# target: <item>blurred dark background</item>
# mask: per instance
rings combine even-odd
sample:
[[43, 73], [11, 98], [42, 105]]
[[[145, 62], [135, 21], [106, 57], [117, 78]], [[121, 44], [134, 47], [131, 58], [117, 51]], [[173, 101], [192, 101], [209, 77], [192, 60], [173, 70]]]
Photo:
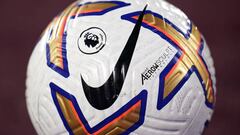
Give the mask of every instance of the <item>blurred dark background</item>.
[[[62, 10], [74, 0], [0, 0], [0, 11], [1, 15], [0, 24], [0, 35], [1, 47], [0, 58], [1, 62], [0, 69], [0, 121], [0, 135], [12, 135], [16, 134], [27, 135], [31, 135], [36, 134], [28, 116], [25, 103], [25, 81], [27, 64], [31, 53], [41, 33], [46, 26], [56, 14]], [[222, 0], [168, 0], [172, 3], [184, 11], [195, 23], [206, 37], [214, 58], [217, 75], [217, 102], [213, 118], [209, 126], [206, 130], [205, 135], [224, 135], [239, 134], [240, 124], [240, 92], [239, 87], [240, 81], [239, 77], [240, 61], [240, 1], [236, 0], [230, 0], [226, 1]]]

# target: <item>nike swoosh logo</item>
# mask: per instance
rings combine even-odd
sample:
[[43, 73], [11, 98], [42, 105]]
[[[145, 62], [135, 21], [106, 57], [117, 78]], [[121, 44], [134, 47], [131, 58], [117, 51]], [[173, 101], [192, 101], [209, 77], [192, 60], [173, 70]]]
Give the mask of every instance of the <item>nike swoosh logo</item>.
[[88, 85], [81, 76], [81, 79], [84, 92], [87, 99], [90, 104], [95, 108], [99, 110], [103, 110], [109, 108], [116, 100], [121, 91], [125, 78], [127, 74], [128, 70], [135, 48], [139, 35], [143, 18], [147, 7], [147, 4], [139, 17], [135, 26], [118, 60], [111, 75], [108, 79], [102, 86], [95, 88]]

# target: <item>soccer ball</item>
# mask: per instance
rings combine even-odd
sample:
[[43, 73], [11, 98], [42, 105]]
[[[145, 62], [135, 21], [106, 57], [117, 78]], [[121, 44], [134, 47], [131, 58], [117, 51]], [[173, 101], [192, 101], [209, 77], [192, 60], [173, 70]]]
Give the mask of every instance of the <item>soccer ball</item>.
[[38, 134], [55, 135], [83, 135], [87, 134], [104, 135], [132, 134], [137, 135], [198, 135], [202, 133], [206, 124], [210, 121], [214, 108], [216, 91], [215, 84], [215, 71], [211, 54], [204, 38], [196, 27], [183, 12], [166, 1], [156, 0], [152, 1], [142, 0], [129, 1], [125, 0], [110, 1], [92, 0], [93, 1], [83, 0], [75, 2], [54, 18], [44, 32], [33, 52], [29, 62], [26, 85], [26, 97], [28, 110], [33, 124]]

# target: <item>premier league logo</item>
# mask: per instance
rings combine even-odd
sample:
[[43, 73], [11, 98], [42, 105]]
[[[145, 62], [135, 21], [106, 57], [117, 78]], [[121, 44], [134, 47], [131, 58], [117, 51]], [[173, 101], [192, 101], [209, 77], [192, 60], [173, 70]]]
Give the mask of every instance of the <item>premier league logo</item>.
[[93, 54], [97, 53], [105, 46], [106, 42], [106, 36], [105, 32], [101, 29], [96, 27], [92, 27], [82, 32], [78, 40], [78, 47], [81, 52], [85, 54]]

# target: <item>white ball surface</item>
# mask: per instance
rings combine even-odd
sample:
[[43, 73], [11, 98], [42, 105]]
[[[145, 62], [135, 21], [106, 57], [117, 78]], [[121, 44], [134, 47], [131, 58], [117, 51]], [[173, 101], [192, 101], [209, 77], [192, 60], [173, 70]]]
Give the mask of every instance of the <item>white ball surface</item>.
[[[26, 89], [26, 97], [28, 110], [33, 124], [38, 134], [45, 135], [63, 135], [72, 134], [67, 127], [56, 104], [56, 97], [54, 100], [54, 92], [59, 90], [53, 89], [53, 84], [66, 93], [61, 96], [75, 97], [69, 101], [76, 99], [76, 103], [81, 111], [87, 123], [82, 122], [83, 125], [88, 125], [90, 128], [82, 126], [83, 131], [77, 131], [79, 127], [71, 129], [75, 134], [106, 134], [104, 130], [110, 134], [114, 134], [119, 133], [123, 134], [144, 135], [198, 135], [202, 133], [206, 122], [211, 120], [215, 98], [216, 90], [215, 85], [216, 81], [215, 76], [215, 71], [212, 58], [208, 47], [203, 36], [196, 37], [192, 31], [198, 31], [195, 27], [183, 12], [166, 1], [156, 0], [149, 1], [145, 0], [137, 0], [131, 1], [125, 0], [117, 1], [81, 0], [76, 2], [61, 14], [48, 26], [34, 50], [30, 59], [27, 74]], [[115, 100], [110, 106], [103, 109], [96, 108], [89, 102], [84, 91], [81, 76], [89, 86], [97, 88], [104, 84], [115, 69], [115, 66], [139, 18], [134, 18], [134, 16], [139, 15], [144, 11], [144, 17], [142, 21], [135, 49], [127, 71], [123, 66], [122, 70], [124, 81], [120, 93], [115, 95]], [[119, 121], [118, 117], [128, 115], [127, 110], [131, 109], [131, 101], [135, 98], [139, 100], [141, 104], [140, 110], [146, 113], [133, 113], [141, 118], [138, 122], [126, 120], [109, 131], [103, 128], [110, 125], [100, 123], [110, 118], [117, 119], [113, 122]], [[167, 83], [161, 83], [161, 76], [164, 80], [176, 72], [171, 70], [179, 70], [175, 77]], [[179, 43], [186, 47], [184, 51], [173, 45]], [[192, 61], [193, 64], [189, 67], [198, 67], [196, 63], [202, 68], [196, 68], [197, 72], [192, 68], [187, 68]], [[99, 8], [103, 8], [102, 11], [90, 9], [92, 5]], [[192, 45], [197, 45], [198, 43], [203, 46], [195, 49]], [[82, 121], [78, 110], [76, 116]], [[119, 116], [115, 118], [113, 114], [117, 113]], [[147, 5], [146, 12], [142, 9]], [[161, 98], [161, 92], [166, 95]], [[107, 120], [113, 126], [112, 120]], [[65, 107], [62, 111], [68, 111]], [[169, 73], [168, 77], [164, 72]], [[211, 84], [206, 84], [205, 80]], [[131, 119], [136, 117], [129, 116]], [[179, 63], [184, 66], [178, 66]]]

